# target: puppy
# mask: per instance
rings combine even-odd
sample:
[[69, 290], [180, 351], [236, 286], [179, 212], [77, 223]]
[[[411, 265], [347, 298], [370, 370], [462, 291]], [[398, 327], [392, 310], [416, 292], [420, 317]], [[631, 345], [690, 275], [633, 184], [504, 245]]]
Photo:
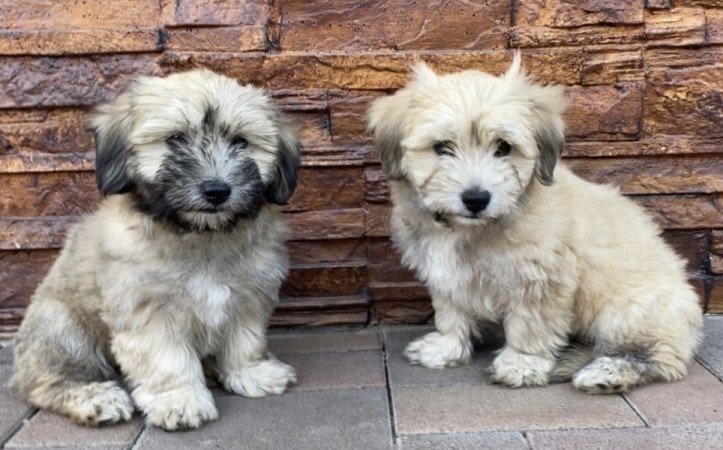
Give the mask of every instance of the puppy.
[[15, 372], [10, 383], [33, 405], [66, 415], [81, 424], [97, 425], [128, 420], [137, 406], [150, 424], [169, 430], [194, 428], [219, 416], [204, 377], [202, 358], [214, 357], [219, 381], [227, 391], [250, 397], [282, 393], [295, 379], [295, 370], [266, 353], [265, 330], [288, 269], [285, 241], [287, 232], [278, 205], [286, 202], [296, 188], [300, 148], [291, 126], [263, 91], [203, 69], [160, 78], [141, 78], [113, 102], [99, 107], [91, 125], [95, 133], [97, 184], [104, 198], [98, 210], [69, 231], [63, 252], [35, 293], [15, 341]]
[[413, 80], [396, 94], [375, 101], [367, 116], [391, 190], [393, 238], [407, 264], [430, 289], [437, 330], [409, 344], [404, 353], [411, 362], [435, 369], [467, 363], [472, 353], [471, 336], [480, 334], [479, 324], [485, 320], [503, 324], [506, 342], [490, 369], [493, 381], [510, 386], [537, 385], [571, 379], [577, 388], [590, 393], [622, 392], [634, 385], [657, 380], [675, 380], [683, 377], [699, 340], [702, 317], [695, 292], [687, 282], [682, 260], [665, 244], [652, 220], [637, 206], [612, 187], [592, 184], [580, 179], [558, 161], [564, 142], [562, 87], [535, 85], [522, 70], [518, 53], [508, 71], [499, 78], [473, 70], [439, 77], [423, 63], [415, 66]]

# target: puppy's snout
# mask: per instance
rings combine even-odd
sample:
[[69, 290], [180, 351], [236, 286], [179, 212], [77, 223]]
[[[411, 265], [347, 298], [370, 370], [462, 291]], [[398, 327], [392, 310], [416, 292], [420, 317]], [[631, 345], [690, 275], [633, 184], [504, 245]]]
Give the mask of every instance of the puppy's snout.
[[491, 198], [491, 195], [489, 191], [478, 189], [480, 188], [472, 188], [474, 189], [469, 189], [463, 192], [461, 196], [463, 203], [468, 210], [473, 213], [477, 213], [485, 209], [489, 203]]
[[228, 198], [231, 192], [231, 189], [229, 185], [220, 181], [206, 181], [201, 184], [201, 193], [207, 201], [215, 205], [219, 205], [225, 202]]

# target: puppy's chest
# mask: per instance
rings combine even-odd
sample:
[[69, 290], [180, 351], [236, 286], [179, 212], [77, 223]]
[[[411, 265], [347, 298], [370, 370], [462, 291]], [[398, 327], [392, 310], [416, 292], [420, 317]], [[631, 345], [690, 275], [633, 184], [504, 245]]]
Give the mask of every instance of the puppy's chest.
[[227, 315], [227, 308], [233, 297], [231, 287], [227, 280], [221, 279], [211, 272], [203, 270], [188, 275], [184, 288], [192, 307], [195, 311], [197, 317], [204, 323], [209, 326], [217, 326], [226, 321]]

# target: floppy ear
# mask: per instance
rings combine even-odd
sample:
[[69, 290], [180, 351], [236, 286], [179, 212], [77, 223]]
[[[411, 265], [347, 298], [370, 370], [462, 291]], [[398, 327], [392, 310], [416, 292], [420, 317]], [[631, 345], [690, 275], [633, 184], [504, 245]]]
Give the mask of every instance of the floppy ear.
[[281, 114], [279, 121], [278, 148], [276, 166], [272, 178], [265, 188], [264, 195], [267, 202], [273, 203], [281, 205], [286, 203], [295, 191], [297, 184], [298, 173], [300, 162], [300, 153], [301, 147], [294, 131], [293, 127], [285, 117]]
[[130, 130], [130, 94], [125, 93], [112, 102], [98, 107], [92, 120], [90, 127], [94, 131], [96, 156], [96, 179], [98, 188], [103, 196], [128, 192], [135, 186], [128, 173], [127, 160], [129, 148], [127, 137]]
[[546, 87], [537, 87], [536, 93], [533, 97], [537, 122], [537, 127], [535, 131], [535, 138], [538, 149], [538, 158], [535, 169], [535, 176], [542, 185], [549, 186], [554, 182], [553, 172], [556, 165], [560, 158], [565, 142], [564, 122], [561, 117], [565, 107], [564, 90], [559, 86], [548, 86]]
[[403, 123], [409, 104], [407, 91], [402, 90], [393, 95], [381, 98], [374, 101], [367, 113], [368, 130], [372, 132], [385, 176], [390, 180], [397, 180], [404, 179], [406, 175], [401, 166], [403, 152], [400, 144], [403, 138]]

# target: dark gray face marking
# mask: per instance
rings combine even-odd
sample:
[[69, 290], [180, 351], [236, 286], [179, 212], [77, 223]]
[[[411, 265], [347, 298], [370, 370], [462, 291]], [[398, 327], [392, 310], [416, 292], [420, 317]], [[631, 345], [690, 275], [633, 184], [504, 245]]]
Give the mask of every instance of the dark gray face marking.
[[[239, 220], [257, 216], [263, 204], [263, 185], [258, 167], [248, 153], [234, 144], [234, 137], [230, 136], [230, 128], [220, 122], [216, 108], [207, 108], [200, 126], [194, 130], [189, 127], [188, 135], [180, 134], [165, 141], [170, 150], [153, 181], [140, 184], [134, 192], [136, 203], [140, 210], [182, 232], [196, 232], [211, 231], [210, 227], [188, 219], [188, 215], [213, 214], [226, 219], [221, 227], [215, 226], [214, 230], [228, 231], [234, 227]], [[203, 189], [210, 182], [225, 183], [231, 190], [225, 202], [217, 203], [209, 200]], [[222, 160], [225, 167], [216, 167]]]

